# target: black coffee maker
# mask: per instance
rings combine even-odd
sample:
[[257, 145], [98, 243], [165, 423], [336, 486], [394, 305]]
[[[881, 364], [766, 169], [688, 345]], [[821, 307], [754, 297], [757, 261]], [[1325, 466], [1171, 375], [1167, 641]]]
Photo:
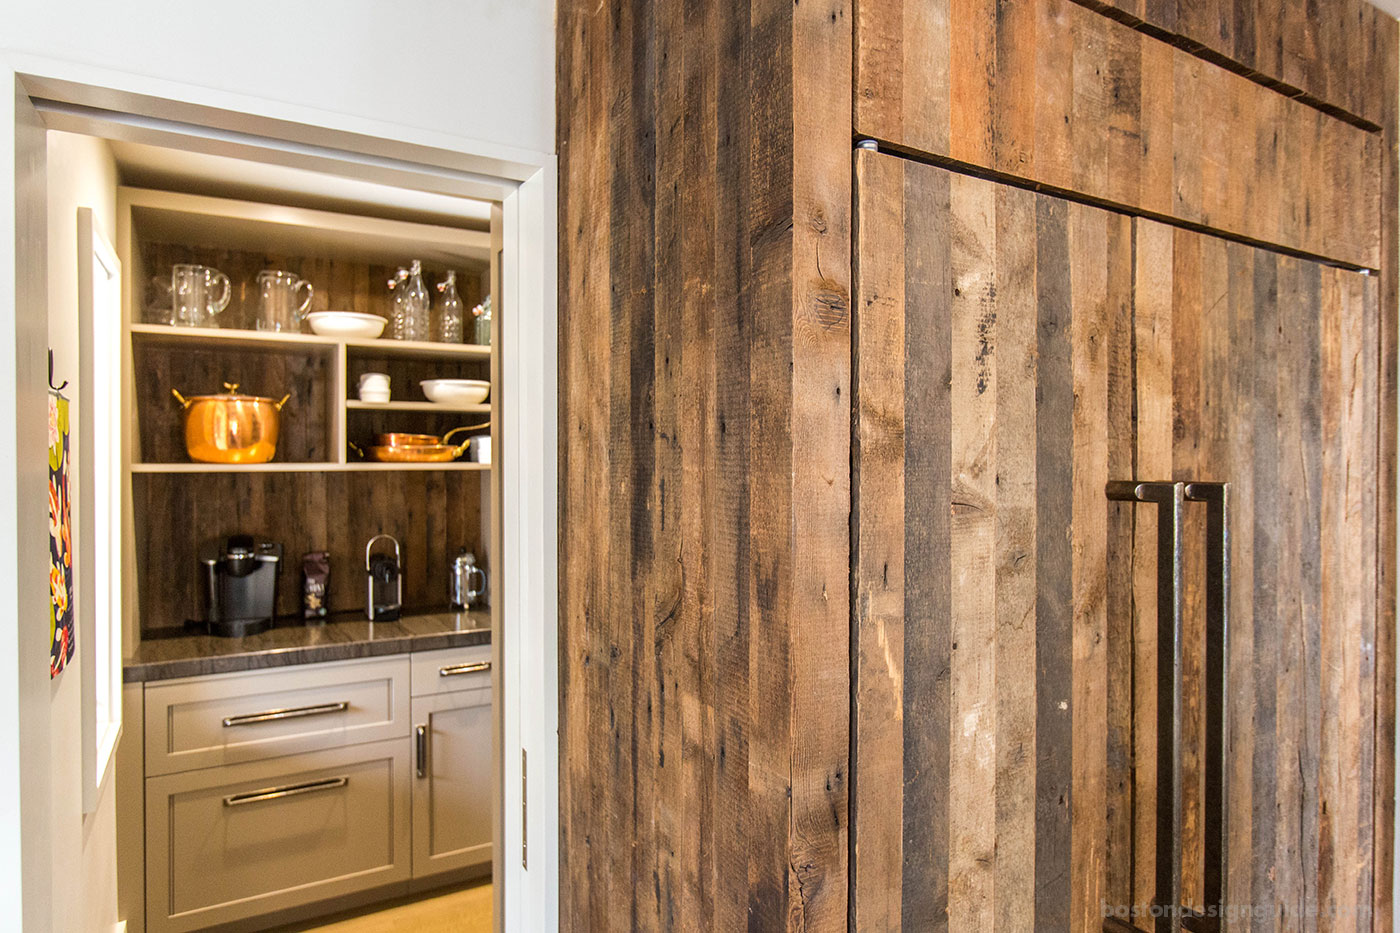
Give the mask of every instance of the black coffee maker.
[[203, 578], [204, 606], [202, 625], [212, 635], [224, 637], [241, 637], [259, 633], [271, 627], [275, 616], [282, 548], [281, 544], [257, 539], [250, 535], [238, 534], [208, 542], [201, 547], [199, 558]]

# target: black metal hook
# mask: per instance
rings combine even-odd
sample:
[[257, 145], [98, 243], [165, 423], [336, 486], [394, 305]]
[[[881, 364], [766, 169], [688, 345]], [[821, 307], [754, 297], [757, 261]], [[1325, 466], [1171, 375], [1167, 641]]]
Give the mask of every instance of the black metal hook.
[[48, 385], [51, 390], [55, 392], [60, 392], [67, 387], [69, 381], [65, 380], [62, 384], [54, 386], [54, 350], [48, 349]]

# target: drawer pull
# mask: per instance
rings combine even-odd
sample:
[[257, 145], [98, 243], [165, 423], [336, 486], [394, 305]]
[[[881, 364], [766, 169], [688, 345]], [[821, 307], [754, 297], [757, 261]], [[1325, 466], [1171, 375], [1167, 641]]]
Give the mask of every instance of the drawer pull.
[[224, 806], [234, 806], [288, 797], [308, 793], [345, 787], [348, 783], [348, 776], [339, 777], [305, 782], [264, 789], [223, 797]]
[[491, 662], [485, 660], [484, 662], [466, 663], [441, 667], [438, 674], [443, 677], [488, 671], [491, 669]]
[[426, 725], [418, 725], [415, 730], [415, 765], [416, 775], [419, 779], [426, 777], [427, 771], [428, 738]]
[[296, 718], [346, 711], [349, 707], [349, 702], [342, 701], [333, 703], [302, 707], [272, 710], [258, 713], [226, 717], [222, 721], [223, 727], [229, 727]]

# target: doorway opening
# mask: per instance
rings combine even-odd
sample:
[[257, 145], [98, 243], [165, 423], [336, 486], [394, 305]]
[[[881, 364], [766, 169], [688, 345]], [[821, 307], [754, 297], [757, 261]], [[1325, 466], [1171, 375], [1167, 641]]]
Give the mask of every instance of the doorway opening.
[[[118, 348], [75, 327], [71, 358], [60, 347], [55, 372], [69, 372], [95, 415], [102, 361], [122, 373], [115, 542], [86, 558], [115, 576], [113, 630], [78, 641], [100, 671], [104, 634], [124, 669], [120, 742], [110, 764], [91, 754], [92, 798], [115, 795], [121, 916], [132, 930], [190, 930], [235, 923], [251, 929], [491, 876], [493, 928], [543, 929], [554, 925], [557, 791], [554, 729], [554, 247], [552, 159], [530, 164], [189, 105], [25, 75], [19, 78], [47, 132], [49, 200], [63, 172], [105, 168], [105, 206], [87, 205], [88, 240], [108, 244], [121, 272]], [[192, 393], [227, 411], [289, 396], [268, 462], [208, 463], [191, 455]], [[268, 614], [220, 575], [249, 536], [257, 558], [278, 557], [273, 629], [226, 642], [190, 623]], [[303, 626], [303, 555], [323, 552], [331, 577], [319, 580], [329, 617]], [[442, 463], [374, 450], [386, 434], [437, 435]], [[426, 333], [403, 332], [393, 297], [430, 288]], [[177, 267], [199, 267], [214, 295], [195, 298], [202, 321], [177, 320], [186, 297]], [[376, 316], [409, 340], [329, 329], [366, 318], [307, 319], [301, 312]], [[486, 398], [427, 398], [433, 378], [485, 383]], [[486, 574], [464, 572], [468, 609], [454, 612], [449, 587], [466, 551]], [[267, 271], [288, 275], [291, 300], [268, 298]], [[115, 716], [82, 676], [98, 721]], [[388, 375], [389, 400], [359, 388]], [[50, 343], [69, 336], [66, 324], [50, 322]], [[389, 583], [396, 597], [376, 601], [374, 586]], [[449, 273], [463, 320], [454, 328]]]

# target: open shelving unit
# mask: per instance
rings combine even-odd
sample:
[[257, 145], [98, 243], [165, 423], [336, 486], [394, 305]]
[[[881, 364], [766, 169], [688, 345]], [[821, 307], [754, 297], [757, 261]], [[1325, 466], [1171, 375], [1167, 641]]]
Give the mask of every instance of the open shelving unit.
[[[494, 290], [500, 240], [487, 231], [166, 191], [118, 188], [118, 251], [123, 265], [123, 364], [127, 417], [123, 427], [127, 543], [137, 572], [124, 584], [128, 642], [181, 625], [200, 598], [193, 556], [201, 542], [240, 531], [283, 543], [289, 571], [305, 551], [323, 549], [332, 552], [331, 605], [349, 609], [363, 598], [363, 543], [379, 531], [395, 535], [404, 548], [406, 609], [436, 606], [445, 598], [448, 565], [460, 546], [489, 557], [501, 521], [498, 484], [490, 465], [461, 459], [444, 463], [383, 463], [358, 460], [351, 446], [368, 447], [377, 432], [436, 433], [486, 423], [471, 435], [492, 436], [500, 364], [490, 345], [330, 338], [309, 333], [267, 333], [254, 329], [258, 271], [281, 268], [313, 283], [312, 310], [343, 310], [387, 316], [392, 303], [387, 281], [395, 268], [419, 258], [429, 287], [454, 269], [462, 300], [469, 309]], [[218, 394], [226, 383], [238, 384], [242, 393], [289, 400], [282, 410], [276, 456], [265, 464], [193, 463], [184, 448], [183, 410], [172, 396]], [[230, 278], [232, 298], [211, 328], [188, 328], [156, 323], [161, 293], [154, 283], [176, 263], [211, 265]], [[481, 405], [449, 406], [427, 401], [417, 383], [430, 377], [489, 380], [492, 391]], [[360, 374], [389, 373], [393, 401], [381, 405], [354, 397]], [[278, 610], [289, 614], [299, 598], [297, 586], [283, 585]]]
[[[214, 356], [251, 353], [269, 360], [288, 356], [324, 361], [328, 403], [324, 405], [325, 454], [318, 458], [278, 459], [266, 464], [207, 464], [168, 455], [172, 444], [160, 444], [161, 456], [144, 456], [154, 445], [140, 435], [140, 410], [134, 414], [136, 436], [130, 468], [135, 473], [156, 473], [417, 470], [489, 470], [489, 465], [461, 460], [444, 463], [376, 463], [353, 458], [349, 423], [354, 413], [374, 413], [385, 416], [420, 414], [444, 423], [454, 418], [474, 424], [490, 419], [490, 395], [485, 403], [463, 406], [445, 405], [426, 400], [392, 400], [386, 403], [365, 402], [349, 396], [355, 380], [349, 374], [365, 361], [388, 362], [390, 367], [408, 364], [426, 374], [462, 361], [482, 371], [474, 375], [489, 377], [491, 350], [489, 346], [374, 340], [346, 340], [302, 334], [282, 334], [210, 328], [183, 328], [154, 324], [135, 324], [129, 328], [133, 359], [140, 362], [151, 351], [187, 359], [197, 352]], [[153, 390], [140, 391], [141, 374], [133, 373], [141, 408], [168, 434], [170, 421], [180, 419], [152, 409], [167, 402]], [[297, 418], [295, 391], [283, 414], [284, 426]], [[275, 388], [244, 385], [243, 390], [278, 397]], [[394, 391], [413, 394], [418, 386], [393, 385]], [[361, 431], [360, 446], [369, 432]]]

